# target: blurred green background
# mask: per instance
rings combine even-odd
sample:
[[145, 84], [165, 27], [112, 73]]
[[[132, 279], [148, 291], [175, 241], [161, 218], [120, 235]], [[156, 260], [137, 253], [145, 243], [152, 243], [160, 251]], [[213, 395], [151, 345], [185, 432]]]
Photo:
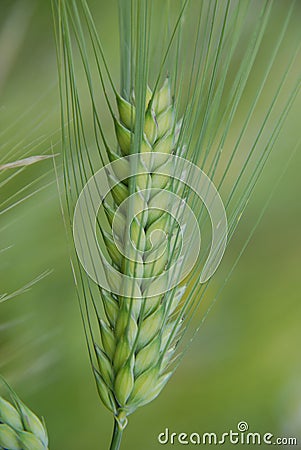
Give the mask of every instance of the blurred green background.
[[[246, 239], [277, 179], [282, 176], [266, 212], [234, 272], [201, 328], [178, 370], [158, 399], [132, 416], [123, 443], [123, 449], [158, 449], [157, 435], [167, 427], [174, 432], [225, 432], [236, 428], [239, 421], [247, 421], [251, 431], [272, 433], [276, 436], [295, 436], [301, 441], [301, 361], [300, 357], [301, 327], [300, 265], [301, 261], [300, 223], [301, 215], [300, 192], [301, 151], [295, 152], [285, 174], [282, 170], [292, 152], [292, 147], [297, 138], [301, 110], [300, 97], [283, 129], [269, 162], [214, 281], [216, 289], [221, 285]], [[98, 399], [90, 367], [69, 260], [67, 244], [52, 160], [47, 160], [23, 170], [1, 174], [1, 205], [7, 212], [1, 215], [0, 231], [1, 249], [1, 292], [12, 292], [48, 269], [53, 271], [24, 294], [0, 305], [0, 371], [13, 386], [23, 400], [38, 414], [46, 418], [50, 439], [50, 449], [107, 449], [111, 433], [112, 419]], [[50, 2], [1, 0], [0, 45], [0, 80], [1, 162], [11, 161], [27, 154], [60, 153], [59, 101], [55, 50]], [[119, 73], [114, 51], [119, 46], [116, 2], [93, 1], [96, 18], [113, 73]], [[212, 305], [213, 287], [195, 319], [195, 324], [200, 322], [207, 308]], [[291, 35], [300, 39], [300, 31], [295, 20]], [[57, 171], [61, 174], [61, 161], [59, 155], [56, 159]], [[9, 208], [25, 196], [29, 198]]]

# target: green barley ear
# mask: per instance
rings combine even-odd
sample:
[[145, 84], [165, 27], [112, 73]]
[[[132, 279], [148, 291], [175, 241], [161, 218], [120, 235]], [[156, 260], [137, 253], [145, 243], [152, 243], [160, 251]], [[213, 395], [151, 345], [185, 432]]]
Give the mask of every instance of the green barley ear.
[[[111, 450], [119, 449], [122, 433], [131, 414], [157, 397], [173, 374], [194, 335], [192, 319], [207, 291], [208, 281], [217, 267], [226, 245], [232, 237], [298, 91], [297, 82], [286, 93], [280, 116], [275, 121], [274, 106], [293, 71], [298, 48], [294, 49], [278, 80], [272, 101], [266, 103], [261, 117], [252, 120], [272, 67], [276, 66], [278, 52], [296, 6], [291, 2], [271, 49], [271, 57], [252, 96], [246, 88], [260, 47], [271, 13], [273, 2], [233, 2], [192, 2], [188, 1], [152, 2], [145, 0], [119, 0], [121, 32], [121, 85], [117, 88], [109, 69], [98, 33], [86, 0], [54, 0], [62, 119], [62, 143], [64, 151], [64, 178], [67, 212], [73, 233], [71, 238], [76, 248], [73, 260], [74, 273], [92, 368], [100, 398], [115, 419]], [[101, 86], [112, 122], [112, 137], [104, 126], [104, 107], [97, 95]], [[197, 230], [202, 231], [203, 252], [193, 261], [192, 256], [201, 238], [193, 239]], [[227, 218], [223, 207], [208, 220], [213, 205], [223, 206], [219, 191], [223, 197]], [[245, 131], [253, 128], [256, 132], [244, 140]], [[203, 190], [200, 205], [196, 193], [201, 186]], [[86, 98], [90, 101], [91, 111], [87, 114]], [[212, 183], [218, 188], [210, 198]], [[216, 230], [222, 230], [217, 240], [213, 238]], [[185, 272], [187, 261], [191, 263], [191, 270]], [[86, 86], [81, 82], [84, 71]], [[161, 13], [163, 3], [166, 15]]]
[[6, 383], [2, 378], [2, 380], [8, 389], [12, 400], [12, 404], [0, 396], [0, 449], [9, 450], [48, 450], [48, 437], [44, 422], [39, 419], [19, 398], [13, 390]]

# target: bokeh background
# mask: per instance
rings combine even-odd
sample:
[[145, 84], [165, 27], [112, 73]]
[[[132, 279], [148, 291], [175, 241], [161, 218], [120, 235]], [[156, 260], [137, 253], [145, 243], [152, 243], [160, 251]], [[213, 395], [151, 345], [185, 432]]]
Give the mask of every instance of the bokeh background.
[[[239, 421], [247, 421], [251, 431], [272, 433], [276, 436], [293, 436], [298, 438], [301, 447], [301, 363], [300, 354], [301, 332], [301, 287], [300, 278], [301, 256], [300, 224], [301, 214], [300, 191], [301, 148], [293, 154], [293, 148], [298, 138], [301, 108], [300, 97], [285, 124], [273, 153], [213, 283], [216, 288], [210, 290], [195, 320], [195, 326], [200, 323], [209, 307], [210, 311], [178, 370], [158, 399], [132, 416], [123, 443], [123, 449], [158, 449], [157, 435], [167, 427], [174, 432], [226, 432], [237, 427]], [[47, 270], [49, 274], [26, 292], [0, 305], [0, 371], [23, 399], [35, 412], [46, 419], [50, 438], [50, 449], [107, 449], [111, 433], [112, 419], [98, 399], [90, 367], [73, 281], [53, 162], [48, 160], [27, 168], [1, 173], [0, 201], [1, 205], [0, 240], [1, 293], [15, 291]], [[60, 153], [60, 127], [56, 61], [51, 8], [50, 2], [24, 0], [18, 1], [0, 0], [0, 84], [1, 162], [7, 162], [30, 154]], [[118, 76], [118, 24], [116, 3], [98, 0], [91, 3], [107, 54], [112, 72]], [[223, 283], [277, 181], [277, 186], [264, 214], [238, 264], [217, 300], [213, 302], [214, 294]], [[290, 31], [292, 37], [301, 39], [296, 19]], [[56, 156], [56, 171], [61, 174], [61, 158]], [[275, 30], [281, 17], [277, 14], [273, 17]], [[300, 3], [296, 11], [301, 20]]]

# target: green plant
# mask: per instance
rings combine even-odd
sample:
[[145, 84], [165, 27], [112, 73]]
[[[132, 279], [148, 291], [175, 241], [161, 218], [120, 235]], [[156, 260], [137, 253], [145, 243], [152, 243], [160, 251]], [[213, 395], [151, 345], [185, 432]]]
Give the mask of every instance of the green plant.
[[[162, 276], [179, 256], [179, 249], [176, 242], [179, 231], [176, 220], [180, 215], [181, 204], [173, 205], [174, 217], [170, 217], [169, 192], [179, 193], [179, 188], [170, 178], [173, 172], [169, 157], [176, 145], [179, 130], [176, 131], [174, 108], [171, 100], [169, 80], [154, 97], [149, 88], [145, 114], [144, 133], [145, 139], [141, 145], [141, 162], [144, 166], [145, 173], [134, 177], [135, 185], [131, 192], [137, 193], [131, 205], [129, 197], [131, 193], [130, 176], [130, 167], [125, 167], [124, 182], [116, 184], [111, 191], [114, 201], [112, 205], [105, 203], [104, 207], [111, 231], [102, 230], [102, 236], [113, 264], [118, 271], [131, 277], [133, 282], [128, 283], [128, 297], [115, 294], [103, 289], [101, 293], [105, 314], [104, 318], [99, 317], [102, 340], [102, 349], [95, 343], [98, 365], [95, 370], [99, 393], [103, 401], [116, 417], [118, 431], [125, 427], [127, 421], [126, 417], [139, 407], [152, 401], [161, 391], [172, 373], [169, 369], [175, 355], [176, 344], [180, 337], [181, 325], [177, 312], [185, 290], [185, 286], [175, 288], [155, 296], [155, 283], [159, 292], [164, 291], [164, 283], [168, 283], [168, 279]], [[111, 161], [119, 161], [130, 152], [135, 112], [135, 107], [118, 96], [119, 119], [115, 123], [117, 139], [119, 143], [119, 154], [108, 150]], [[136, 247], [126, 250], [129, 234]], [[128, 232], [127, 221], [134, 216], [133, 221]], [[114, 178], [121, 175], [118, 169], [116, 174], [108, 174]], [[159, 157], [151, 163], [152, 153]], [[164, 166], [166, 175], [161, 174]], [[188, 225], [182, 219], [182, 226]], [[120, 211], [115, 211], [123, 204]]]
[[0, 397], [0, 450], [48, 450], [48, 438], [45, 424], [23, 403], [12, 389], [8, 386], [6, 382], [2, 379], [9, 391], [11, 397], [12, 403], [9, 402], [2, 397]]
[[[2, 380], [9, 391], [13, 403], [10, 403], [0, 396], [0, 450], [48, 450], [48, 438], [45, 426], [25, 404], [21, 401], [13, 390], [9, 386], [3, 378]], [[51, 155], [36, 155], [0, 165], [0, 172], [3, 171], [4, 175], [1, 181], [1, 186], [3, 186], [10, 180], [10, 176], [4, 172], [11, 169], [21, 168], [52, 157]], [[14, 292], [0, 294], [0, 304], [28, 291], [35, 284], [49, 274], [48, 270]], [[1, 214], [14, 207], [15, 203], [11, 203], [9, 208], [1, 210]], [[18, 203], [24, 199], [20, 199]]]
[[[1, 226], [0, 230], [1, 240], [1, 269], [5, 262], [6, 252], [13, 246], [4, 239], [5, 231], [13, 221], [10, 211], [35, 194], [46, 187], [45, 174], [39, 176], [30, 181], [26, 181], [20, 176], [26, 167], [53, 157], [54, 155], [41, 154], [41, 144], [44, 143], [45, 137], [29, 142], [32, 137], [26, 127], [26, 138], [24, 138], [24, 116], [28, 115], [28, 110], [10, 122], [8, 126], [1, 126], [0, 163], [0, 185], [1, 193], [0, 208]], [[48, 439], [45, 424], [23, 403], [0, 374], [0, 379], [6, 387], [10, 395], [11, 401], [7, 401], [4, 397], [0, 396], [0, 450], [48, 450]], [[22, 46], [24, 39], [33, 11], [34, 3], [29, 3], [25, 6], [19, 1], [10, 6], [8, 16], [3, 15], [0, 32], [1, 65], [0, 84], [0, 95], [7, 87], [7, 82], [15, 65], [19, 51]], [[3, 283], [5, 276], [1, 275], [0, 305], [28, 291], [51, 272], [47, 270], [40, 274], [30, 281], [15, 290], [3, 291], [5, 284]], [[7, 344], [6, 339], [2, 337], [2, 331], [16, 323], [12, 321], [7, 323], [1, 309], [1, 359], [0, 363], [1, 372], [12, 354], [12, 347]], [[31, 363], [29, 353], [25, 354], [29, 365]], [[44, 185], [38, 185], [43, 179]], [[33, 130], [35, 123], [30, 123]], [[6, 102], [1, 99], [1, 105]]]
[[[269, 58], [249, 101], [246, 93], [254, 66], [265, 36], [273, 10], [274, 2], [231, 2], [166, 2], [166, 15], [161, 14], [170, 27], [162, 27], [158, 2], [138, 1], [120, 1], [121, 71], [120, 89], [116, 88], [93, 20], [86, 1], [55, 1], [56, 31], [62, 112], [65, 187], [69, 220], [71, 227], [78, 198], [90, 179], [109, 162], [113, 164], [107, 171], [107, 183], [111, 188], [96, 222], [99, 240], [106, 253], [108, 265], [133, 280], [120, 292], [120, 280], [105, 269], [105, 276], [111, 289], [97, 286], [98, 270], [94, 268], [94, 277], [88, 277], [81, 264], [75, 263], [75, 276], [92, 367], [101, 400], [116, 417], [111, 449], [118, 448], [128, 415], [138, 407], [154, 399], [182, 359], [173, 359], [187, 348], [184, 344], [191, 321], [209, 285], [197, 283], [206, 259], [206, 252], [200, 255], [193, 269], [181, 285], [155, 296], [155, 283], [178, 257], [179, 231], [168, 213], [164, 198], [166, 191], [175, 193], [194, 210], [203, 235], [210, 236], [204, 208], [198, 204], [194, 194], [174, 180], [180, 167], [172, 167], [162, 174], [162, 167], [170, 162], [169, 155], [183, 156], [203, 169], [215, 183], [223, 197], [228, 217], [228, 236], [230, 241], [298, 92], [299, 80], [287, 84], [296, 63], [300, 45], [295, 42], [271, 96], [259, 112], [258, 105], [276, 63], [295, 8], [295, 2], [291, 3], [277, 30], [278, 38], [271, 46]], [[115, 129], [118, 145], [110, 143], [101, 105], [105, 100]], [[143, 155], [158, 152], [168, 156], [155, 166], [148, 165]], [[144, 164], [144, 174], [140, 173], [124, 156], [138, 154], [137, 164]], [[83, 245], [86, 231], [94, 226], [94, 218], [88, 215], [86, 226], [81, 229]], [[233, 144], [228, 135], [241, 114], [239, 125]], [[100, 186], [96, 182], [87, 192], [86, 205]], [[142, 193], [153, 187], [160, 189], [155, 203], [153, 196]], [[244, 31], [251, 8], [256, 8], [251, 26]], [[251, 138], [246, 139], [245, 132], [251, 124], [256, 129]], [[119, 173], [111, 171], [114, 162], [122, 160]], [[175, 274], [180, 278], [182, 261], [174, 265]], [[279, 99], [285, 91], [287, 98], [279, 107]], [[92, 247], [86, 258], [94, 262]], [[151, 243], [150, 236], [156, 231], [160, 232]], [[135, 243], [133, 254], [126, 252]], [[205, 250], [210, 249], [210, 243], [205, 241]], [[127, 207], [122, 210], [122, 204], [128, 200]], [[84, 101], [88, 96], [90, 110]], [[104, 98], [99, 93], [101, 86]], [[222, 246], [222, 237], [217, 248]]]

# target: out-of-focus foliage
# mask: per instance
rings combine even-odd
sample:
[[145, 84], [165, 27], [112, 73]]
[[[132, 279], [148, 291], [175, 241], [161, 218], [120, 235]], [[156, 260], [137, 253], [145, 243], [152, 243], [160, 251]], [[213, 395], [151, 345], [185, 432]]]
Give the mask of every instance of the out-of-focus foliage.
[[[300, 148], [292, 159], [280, 182], [263, 218], [236, 269], [202, 327], [179, 369], [161, 397], [133, 417], [124, 440], [124, 448], [158, 449], [157, 435], [167, 427], [176, 432], [224, 432], [236, 428], [238, 421], [247, 420], [252, 431], [271, 432], [276, 436], [291, 435], [300, 439], [301, 417], [300, 359], [299, 354], [301, 306], [300, 301], [300, 229], [301, 208], [298, 196], [300, 180], [299, 170], [301, 159]], [[1, 293], [17, 289], [42, 271], [53, 269], [52, 274], [33, 287], [30, 292], [0, 306], [0, 369], [37, 413], [46, 418], [52, 448], [106, 448], [111, 429], [111, 417], [99, 404], [90, 370], [72, 276], [52, 163], [45, 161], [26, 169], [0, 190], [1, 203], [34, 180], [39, 180], [30, 192], [41, 187], [46, 187], [0, 217], [1, 248], [13, 247], [1, 255]], [[22, 155], [51, 153], [52, 145], [56, 154], [59, 135], [59, 117], [56, 63], [50, 2], [1, 0], [0, 48], [12, 56], [5, 59], [6, 68], [0, 79], [1, 159], [15, 160]], [[300, 110], [300, 98], [291, 113], [239, 229], [216, 277], [216, 286], [220, 285], [239, 252], [269, 193], [281, 174], [290, 155], [287, 150], [296, 139]], [[118, 77], [118, 24], [116, 2], [90, 1], [112, 72]], [[269, 32], [272, 41], [286, 1], [278, 1]], [[299, 4], [286, 45], [298, 38], [301, 10]], [[209, 294], [195, 320], [200, 321], [213, 301]], [[263, 64], [268, 56], [261, 54]], [[285, 62], [285, 48], [281, 54]], [[56, 162], [60, 173], [60, 159]]]

